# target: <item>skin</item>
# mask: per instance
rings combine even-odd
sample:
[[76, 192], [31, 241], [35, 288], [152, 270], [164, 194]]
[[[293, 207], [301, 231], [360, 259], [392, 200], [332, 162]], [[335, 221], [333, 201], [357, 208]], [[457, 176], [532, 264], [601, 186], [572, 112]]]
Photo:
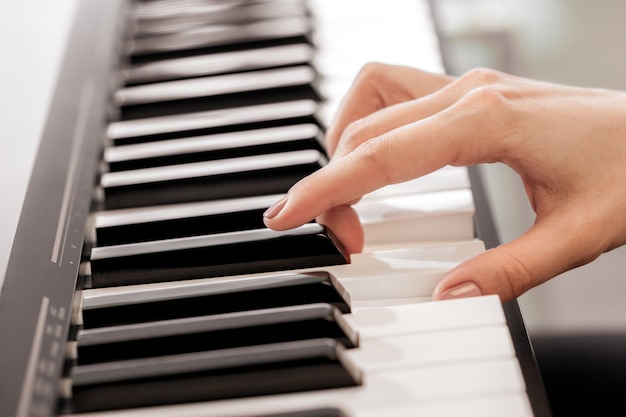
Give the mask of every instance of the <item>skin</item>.
[[381, 187], [419, 177], [447, 165], [466, 166], [480, 163], [503, 162], [516, 171], [522, 178], [528, 198], [536, 214], [535, 224], [515, 241], [499, 246], [463, 263], [443, 277], [433, 294], [434, 300], [497, 293], [503, 301], [511, 299], [565, 271], [590, 262], [601, 254], [626, 243], [626, 92], [572, 87], [530, 80], [487, 69], [475, 69], [458, 78], [425, 72], [412, 68], [373, 63], [363, 68], [339, 109], [327, 135], [327, 146], [332, 158], [327, 166], [294, 185], [283, 200], [267, 211], [264, 221], [271, 229], [282, 230], [298, 226], [314, 218], [331, 228], [352, 254], [363, 249], [363, 231], [351, 206], [365, 194]]

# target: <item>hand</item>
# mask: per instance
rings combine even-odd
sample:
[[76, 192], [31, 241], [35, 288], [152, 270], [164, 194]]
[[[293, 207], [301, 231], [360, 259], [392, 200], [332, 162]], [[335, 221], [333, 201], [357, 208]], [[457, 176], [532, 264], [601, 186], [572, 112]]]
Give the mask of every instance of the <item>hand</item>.
[[361, 72], [340, 108], [327, 136], [328, 148], [333, 155], [327, 166], [293, 186], [285, 199], [266, 212], [266, 226], [276, 229], [292, 228], [314, 218], [328, 225], [352, 253], [362, 249], [363, 237], [356, 215], [349, 206], [365, 194], [383, 186], [419, 177], [447, 165], [464, 166], [481, 163], [504, 162], [521, 176], [530, 202], [537, 215], [533, 227], [516, 240], [485, 252], [450, 271], [436, 287], [433, 298], [442, 299], [485, 294], [499, 294], [503, 301], [511, 299], [563, 272], [591, 261], [602, 253], [626, 243], [626, 93], [606, 90], [569, 87], [525, 79], [486, 69], [473, 70], [457, 79], [404, 67], [369, 64]]

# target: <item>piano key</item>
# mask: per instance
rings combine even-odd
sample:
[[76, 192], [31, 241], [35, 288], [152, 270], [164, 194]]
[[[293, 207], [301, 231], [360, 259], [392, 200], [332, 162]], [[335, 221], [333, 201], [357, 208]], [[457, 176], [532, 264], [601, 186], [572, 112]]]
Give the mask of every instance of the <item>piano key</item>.
[[360, 254], [352, 254], [350, 265], [338, 265], [324, 268], [335, 276], [348, 291], [355, 306], [389, 303], [394, 299], [406, 301], [410, 299], [430, 301], [434, 288], [444, 275], [460, 263], [484, 252], [484, 243], [477, 240], [457, 243], [444, 243], [436, 245], [382, 251]]
[[[235, 401], [218, 401], [181, 405], [175, 408], [177, 415], [189, 417], [198, 416], [256, 416], [261, 409], [265, 413], [291, 412], [308, 408], [335, 407], [355, 416], [368, 409], [385, 410], [389, 407], [404, 406], [418, 410], [424, 404], [442, 405], [470, 399], [477, 402], [469, 407], [473, 410], [491, 409], [494, 399], [515, 397], [515, 415], [531, 416], [523, 380], [497, 296], [474, 298], [363, 310], [371, 317], [351, 320], [352, 326], [362, 336], [359, 347], [345, 352], [351, 363], [362, 371], [364, 380], [361, 386], [343, 389], [239, 399]], [[159, 409], [148, 408], [124, 412], [124, 417], [159, 416]], [[362, 313], [358, 310], [345, 319]]]
[[309, 223], [295, 229], [284, 231], [277, 231], [262, 229], [183, 238], [93, 248], [91, 252], [91, 286], [100, 287], [211, 277], [300, 268], [309, 268], [337, 264], [344, 264], [349, 261], [340, 244], [325, 227], [314, 223]]
[[299, 180], [319, 169], [327, 163], [325, 156], [315, 149], [297, 151], [184, 164], [116, 172], [104, 173], [101, 178], [101, 186], [104, 192], [104, 204], [107, 209], [112, 209], [232, 198], [284, 193]]
[[345, 413], [341, 410], [337, 408], [323, 407], [325, 408], [320, 408], [305, 410], [300, 410], [291, 412], [276, 414], [269, 415], [265, 414], [256, 416], [257, 417], [347, 417]]
[[127, 55], [143, 55], [176, 51], [213, 47], [236, 44], [258, 42], [287, 38], [306, 38], [311, 30], [311, 24], [308, 18], [302, 17], [287, 17], [237, 24], [211, 25], [192, 28], [183, 32], [137, 38], [128, 40], [125, 48]]
[[439, 191], [443, 191], [463, 189], [470, 189], [471, 186], [467, 169], [463, 167], [446, 166], [431, 173], [418, 178], [400, 183], [388, 185], [363, 196], [364, 200], [385, 198], [394, 196], [412, 194], [418, 194]]
[[[326, 266], [322, 272], [317, 268], [309, 268], [296, 272], [253, 274], [238, 276], [229, 276], [180, 282], [168, 282], [119, 287], [112, 287], [84, 290], [77, 297], [77, 310], [82, 312], [73, 318], [73, 324], [83, 324], [85, 328], [130, 322], [134, 316], [139, 320], [149, 320], [152, 313], [156, 319], [242, 310], [248, 305], [252, 308], [258, 308], [314, 302], [325, 302], [333, 304], [346, 314], [350, 304], [362, 305], [364, 301], [381, 299], [388, 303], [391, 298], [430, 298], [434, 287], [444, 274], [459, 263], [484, 251], [484, 243], [477, 241], [445, 244], [351, 255], [351, 264]], [[275, 289], [281, 291], [284, 285], [285, 295], [272, 295]], [[224, 300], [223, 306], [216, 300]], [[250, 299], [247, 305], [245, 295]]]
[[316, 76], [315, 72], [310, 66], [299, 66], [275, 69], [262, 70], [240, 73], [162, 82], [122, 88], [115, 92], [113, 97], [117, 106], [129, 106], [157, 102], [179, 100], [189, 98], [218, 95], [236, 94], [241, 92], [262, 90], [314, 83]]
[[160, 358], [157, 367], [152, 358], [82, 366], [72, 368], [71, 381], [66, 381], [66, 396], [71, 399], [70, 406], [73, 412], [96, 411], [219, 399], [354, 386], [361, 383], [361, 374], [346, 359], [341, 345], [329, 338], [303, 341], [169, 356]]
[[318, 125], [309, 123], [225, 133], [142, 143], [132, 145], [107, 147], [104, 151], [103, 159], [110, 172], [159, 166], [256, 155], [307, 149], [313, 149], [325, 153], [321, 130]]
[[507, 327], [502, 324], [497, 325], [482, 325], [452, 329], [439, 329], [435, 331], [416, 331], [397, 335], [393, 335], [380, 338], [364, 337], [360, 340], [359, 347], [350, 351], [349, 356], [360, 368], [366, 375], [377, 370], [394, 369], [402, 367], [422, 367], [442, 365], [452, 363], [467, 362], [514, 357], [515, 351], [509, 336]]
[[[329, 2], [325, 0], [309, 0], [314, 25], [313, 42], [317, 46], [316, 67], [322, 76], [321, 91], [327, 99], [320, 110], [321, 118], [325, 123], [329, 123], [336, 112], [341, 101], [348, 91], [360, 69], [368, 62], [384, 62], [410, 66], [437, 73], [443, 72], [443, 65], [436, 31], [433, 25], [430, 1], [397, 0], [383, 7], [375, 1], [347, 0], [339, 2]], [[412, 39], [411, 53], [407, 53], [406, 39]], [[358, 19], [354, 18], [358, 12]]]
[[472, 191], [468, 189], [453, 190], [393, 196], [376, 199], [364, 199], [354, 206], [364, 229], [366, 250], [372, 247], [379, 248], [389, 245], [398, 246], [413, 242], [456, 241], [471, 240], [474, 234], [473, 223], [474, 208]]
[[280, 67], [310, 63], [314, 56], [314, 49], [312, 45], [304, 43], [210, 54], [164, 60], [131, 66], [121, 71], [123, 79], [127, 85], [187, 78], [193, 77], [246, 71], [267, 68]]
[[[493, 409], [493, 402], [515, 407], [511, 410], [505, 409], [504, 414], [486, 414], [495, 416], [510, 415], [529, 417], [533, 415], [526, 396], [519, 366], [513, 357], [469, 362], [457, 362], [434, 366], [399, 368], [363, 374], [364, 381], [360, 386], [273, 395], [255, 396], [233, 399], [192, 403], [163, 408], [149, 407], [119, 411], [80, 414], [81, 417], [153, 417], [174, 413], [180, 417], [229, 417], [258, 416], [259, 410], [270, 415], [326, 407], [333, 407], [344, 411], [349, 416], [359, 417], [364, 410], [376, 410], [377, 414], [369, 415], [388, 415], [387, 410], [403, 407], [406, 414], [407, 410], [434, 412], [440, 408], [457, 411], [468, 403], [472, 411]], [[458, 402], [457, 406], [448, 408], [446, 404], [454, 404]], [[440, 416], [436, 413], [427, 415]]]
[[498, 296], [488, 296], [475, 299], [464, 299], [454, 300], [454, 304], [439, 302], [418, 303], [385, 307], [368, 307], [355, 309], [351, 314], [345, 316], [350, 326], [358, 331], [362, 339], [379, 338], [410, 333], [466, 328], [476, 326], [505, 325], [505, 320]]
[[192, 317], [79, 330], [72, 358], [80, 365], [180, 354], [203, 351], [227, 349], [311, 339], [331, 338], [352, 349], [358, 345], [358, 336], [344, 321], [340, 311], [329, 304], [316, 304], [283, 307]]
[[231, 24], [274, 18], [306, 15], [307, 11], [306, 2], [301, 0], [274, 0], [270, 2], [250, 3], [223, 3], [219, 4], [203, 2], [188, 3], [177, 7], [165, 6], [159, 2], [139, 3], [134, 3], [129, 12], [133, 18], [132, 36], [139, 37], [174, 32], [178, 32], [191, 27], [208, 25]]
[[304, 99], [320, 101], [321, 97], [315, 86], [317, 75], [311, 66], [300, 66], [256, 71], [171, 81], [127, 87], [117, 91], [113, 97], [120, 109], [122, 120], [128, 120], [201, 111], [215, 110], [225, 108], [258, 105], [268, 103]]
[[[300, 409], [270, 415], [274, 417], [378, 417], [383, 416], [406, 417], [456, 417], [460, 416], [467, 417], [501, 417], [505, 415], [512, 417], [529, 417], [533, 415], [527, 400], [524, 394], [501, 395], [497, 397], [487, 396], [468, 398], [448, 399], [444, 401], [422, 401], [410, 403], [394, 404], [385, 404], [379, 407], [369, 405], [363, 408], [355, 407], [346, 407], [342, 409], [335, 407], [316, 408], [305, 410]], [[154, 417], [166, 417], [165, 411], [154, 409]], [[266, 414], [254, 414], [241, 415], [238, 417], [271, 417]], [[186, 414], [179, 417], [196, 416]]]
[[274, 126], [283, 124], [314, 123], [319, 125], [316, 115], [317, 105], [314, 100], [298, 100], [281, 103], [273, 103], [254, 106], [214, 110], [125, 121], [121, 121], [110, 123], [107, 129], [107, 137], [115, 144], [129, 144], [152, 140], [167, 139], [209, 133], [219, 133], [227, 131], [250, 129], [249, 126], [262, 127], [269, 124]]
[[350, 312], [350, 297], [341, 284], [334, 276], [324, 271], [319, 272], [272, 274], [261, 276], [236, 278], [222, 281], [217, 279], [201, 283], [193, 282], [186, 286], [173, 287], [141, 291], [130, 289], [126, 291], [113, 287], [112, 291], [84, 290], [79, 296], [79, 314], [74, 316], [73, 323], [80, 325], [85, 329], [123, 324], [244, 311], [278, 307], [302, 305], [317, 303], [329, 303], [345, 314]]
[[512, 417], [530, 417], [534, 415], [525, 393], [504, 394], [496, 396], [481, 396], [469, 398], [465, 397], [432, 402], [407, 403], [391, 405], [387, 404], [384, 408], [372, 407], [350, 410], [347, 417], [379, 417], [383, 415], [392, 415], [396, 417], [412, 417], [416, 416], [425, 417], [499, 417], [503, 416]]
[[262, 218], [262, 213], [276, 201], [280, 199], [284, 194], [187, 203], [167, 205], [142, 207], [94, 212], [91, 216], [87, 231], [86, 241], [93, 246], [106, 246], [110, 245], [180, 237], [265, 228]]

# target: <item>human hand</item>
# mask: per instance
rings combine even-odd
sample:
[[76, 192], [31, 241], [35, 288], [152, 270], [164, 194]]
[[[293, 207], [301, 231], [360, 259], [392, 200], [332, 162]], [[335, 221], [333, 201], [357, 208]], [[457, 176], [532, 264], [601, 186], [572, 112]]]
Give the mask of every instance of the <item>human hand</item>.
[[525, 79], [486, 69], [473, 70], [457, 79], [404, 67], [370, 64], [363, 69], [343, 103], [327, 135], [328, 147], [333, 159], [327, 166], [294, 185], [286, 198], [268, 210], [265, 219], [267, 227], [281, 230], [297, 226], [316, 217], [332, 229], [350, 252], [359, 252], [363, 243], [363, 235], [356, 215], [350, 206], [365, 194], [386, 185], [419, 177], [447, 165], [464, 166], [481, 163], [504, 162], [521, 176], [530, 202], [537, 215], [534, 226], [515, 241], [499, 246], [463, 263], [444, 276], [434, 291], [433, 299], [442, 299], [485, 294], [499, 294], [503, 301], [511, 299], [565, 271], [589, 262], [604, 252], [626, 244], [626, 93], [606, 90], [569, 87]]

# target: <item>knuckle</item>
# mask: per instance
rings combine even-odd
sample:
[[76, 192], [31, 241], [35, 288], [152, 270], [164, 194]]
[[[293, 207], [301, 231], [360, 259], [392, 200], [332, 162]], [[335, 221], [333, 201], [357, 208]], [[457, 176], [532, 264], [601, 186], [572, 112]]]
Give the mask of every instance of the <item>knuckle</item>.
[[506, 107], [506, 98], [502, 90], [499, 86], [489, 85], [477, 87], [468, 92], [460, 101], [460, 105], [462, 106], [484, 110], [502, 109]]
[[493, 69], [480, 67], [472, 69], [465, 73], [459, 78], [459, 82], [463, 83], [467, 83], [473, 86], [487, 85], [494, 84], [502, 82], [505, 78], [505, 74], [499, 71]]
[[517, 297], [533, 287], [533, 283], [534, 281], [532, 273], [524, 261], [515, 254], [511, 252], [506, 252], [499, 259], [500, 264], [498, 269], [502, 272], [503, 283], [507, 285], [510, 296], [510, 298]]
[[390, 183], [393, 175], [389, 170], [389, 164], [386, 163], [389, 159], [390, 150], [387, 142], [383, 137], [379, 137], [367, 141], [361, 144], [357, 150], [361, 162], [367, 167], [367, 171], [376, 178], [378, 182], [378, 186], [382, 186]]
[[357, 119], [346, 126], [341, 136], [341, 144], [349, 149], [353, 149], [355, 148], [368, 137], [369, 126], [366, 119]]
[[373, 62], [368, 62], [362, 66], [357, 76], [357, 79], [362, 79], [367, 80], [378, 79], [386, 76], [387, 70], [387, 65], [377, 62], [371, 61]]

